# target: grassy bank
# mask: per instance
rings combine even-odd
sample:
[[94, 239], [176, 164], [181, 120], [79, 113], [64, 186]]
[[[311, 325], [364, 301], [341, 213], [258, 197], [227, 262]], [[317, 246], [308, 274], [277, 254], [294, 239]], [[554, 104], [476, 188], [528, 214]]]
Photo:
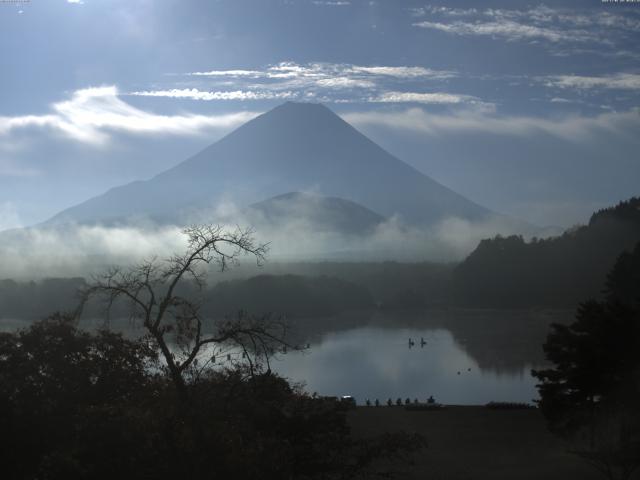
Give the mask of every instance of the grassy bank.
[[454, 480], [512, 480], [516, 479], [529, 480], [570, 480], [575, 479], [588, 480], [601, 478], [597, 473], [580, 460], [566, 452], [566, 446], [547, 431], [543, 417], [537, 409], [515, 410], [493, 410], [478, 406], [452, 406], [439, 411], [407, 411], [401, 407], [359, 407], [350, 413], [350, 421], [355, 435], [362, 436], [401, 431], [422, 433], [427, 439], [429, 447], [416, 455], [414, 464], [402, 463], [398, 465], [398, 470], [405, 472], [397, 478], [407, 479]]

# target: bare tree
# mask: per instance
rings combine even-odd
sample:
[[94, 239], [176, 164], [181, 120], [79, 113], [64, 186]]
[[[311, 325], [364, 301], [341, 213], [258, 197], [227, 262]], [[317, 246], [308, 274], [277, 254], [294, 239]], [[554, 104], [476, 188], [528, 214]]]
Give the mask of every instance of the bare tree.
[[[286, 325], [268, 316], [258, 318], [240, 313], [236, 318], [215, 322], [207, 328], [201, 310], [207, 274], [211, 264], [216, 264], [221, 271], [238, 262], [240, 255], [251, 255], [259, 266], [264, 260], [269, 245], [255, 243], [252, 230], [238, 228], [231, 232], [224, 230], [221, 226], [201, 225], [187, 228], [182, 232], [187, 236], [188, 244], [185, 252], [163, 260], [154, 257], [127, 268], [112, 268], [94, 279], [81, 294], [81, 303], [79, 315], [88, 300], [96, 296], [105, 301], [108, 315], [116, 302], [123, 300], [128, 304], [130, 319], [142, 325], [162, 356], [171, 377], [181, 396], [187, 397], [187, 375], [196, 370], [202, 355], [208, 352], [207, 347], [220, 348], [234, 346], [236, 354], [246, 363], [251, 374], [265, 362], [268, 366], [269, 358], [277, 348], [297, 348], [285, 342]], [[179, 293], [188, 284], [196, 286], [197, 298]], [[210, 364], [212, 359], [210, 354], [204, 364]]]

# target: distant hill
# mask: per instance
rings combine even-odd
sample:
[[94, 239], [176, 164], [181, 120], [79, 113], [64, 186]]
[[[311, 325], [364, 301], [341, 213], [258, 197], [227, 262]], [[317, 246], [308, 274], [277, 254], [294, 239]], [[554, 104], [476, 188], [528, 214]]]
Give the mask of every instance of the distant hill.
[[285, 225], [298, 224], [315, 231], [322, 231], [353, 235], [364, 235], [372, 233], [386, 218], [354, 202], [335, 197], [327, 197], [307, 193], [293, 192], [274, 197], [252, 205], [244, 213], [252, 225], [258, 225], [265, 224], [272, 227], [281, 227]]
[[210, 290], [204, 310], [215, 316], [235, 315], [239, 310], [258, 315], [265, 314], [286, 315], [302, 317], [329, 315], [348, 310], [358, 310], [372, 308], [373, 302], [371, 295], [365, 288], [344, 280], [333, 277], [322, 276], [316, 277], [306, 277], [294, 275], [259, 275], [252, 278], [219, 283]]
[[640, 197], [621, 202], [615, 207], [603, 209], [593, 214], [588, 225], [569, 230], [559, 237], [526, 242], [520, 236], [500, 237], [482, 241], [475, 250], [453, 271], [453, 287], [455, 302], [460, 305], [489, 307], [560, 306], [573, 306], [589, 297], [599, 297], [604, 287], [607, 275], [622, 252], [632, 250], [640, 239]]
[[442, 185], [385, 151], [323, 105], [317, 104], [288, 102], [250, 121], [194, 156], [148, 180], [135, 182], [117, 187], [58, 214], [45, 223], [52, 224], [68, 223], [108, 224], [151, 220], [157, 223], [184, 224], [207, 219], [214, 221], [215, 207], [222, 202], [231, 202], [240, 209], [288, 192], [312, 191], [324, 196], [335, 197], [355, 202], [385, 217], [397, 215], [409, 224], [428, 225], [448, 217], [476, 220], [489, 216], [491, 212]]

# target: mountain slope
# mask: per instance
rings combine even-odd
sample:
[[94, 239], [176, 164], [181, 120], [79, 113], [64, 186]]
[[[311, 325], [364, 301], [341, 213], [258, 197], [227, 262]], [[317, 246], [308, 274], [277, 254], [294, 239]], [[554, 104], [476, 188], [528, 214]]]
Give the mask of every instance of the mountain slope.
[[49, 222], [111, 223], [133, 217], [147, 217], [162, 223], [187, 223], [194, 213], [213, 208], [220, 202], [232, 202], [241, 208], [270, 197], [293, 191], [313, 191], [323, 195], [344, 198], [361, 204], [385, 216], [398, 215], [409, 223], [427, 225], [450, 216], [468, 219], [484, 218], [490, 212], [440, 184], [390, 154], [363, 135], [327, 108], [319, 104], [297, 103], [288, 102], [252, 120], [189, 159], [147, 181], [138, 181], [112, 189], [102, 195], [70, 208], [53, 217]]
[[253, 225], [265, 224], [271, 227], [280, 228], [284, 226], [295, 224], [313, 231], [321, 231], [352, 235], [361, 235], [373, 232], [377, 226], [384, 222], [385, 218], [378, 214], [354, 202], [335, 197], [326, 197], [308, 193], [293, 192], [280, 195], [252, 205], [246, 209], [245, 214]]

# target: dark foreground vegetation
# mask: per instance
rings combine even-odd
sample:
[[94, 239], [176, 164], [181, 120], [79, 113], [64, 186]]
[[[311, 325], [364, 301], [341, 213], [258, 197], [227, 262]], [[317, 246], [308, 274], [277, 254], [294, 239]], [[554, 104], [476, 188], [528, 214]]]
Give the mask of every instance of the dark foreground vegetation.
[[628, 480], [640, 466], [640, 350], [640, 242], [633, 251], [621, 255], [608, 277], [606, 295], [603, 301], [590, 300], [582, 303], [578, 308], [575, 322], [569, 325], [554, 325], [544, 346], [545, 352], [553, 367], [532, 373], [540, 380], [539, 390], [541, 398], [539, 405], [552, 431], [570, 442], [572, 452], [581, 457], [600, 471], [610, 480]]
[[18, 333], [0, 335], [0, 454], [3, 479], [59, 479], [228, 478], [249, 479], [278, 478], [351, 478], [375, 474], [375, 460], [411, 451], [424, 445], [418, 436], [400, 434], [354, 439], [346, 420], [346, 409], [338, 402], [312, 398], [268, 371], [252, 375], [241, 367], [223, 370], [195, 369], [188, 379], [188, 401], [180, 397], [170, 376], [165, 373], [154, 350], [146, 340], [132, 341], [105, 330], [94, 334], [78, 330], [68, 318], [57, 314]]

